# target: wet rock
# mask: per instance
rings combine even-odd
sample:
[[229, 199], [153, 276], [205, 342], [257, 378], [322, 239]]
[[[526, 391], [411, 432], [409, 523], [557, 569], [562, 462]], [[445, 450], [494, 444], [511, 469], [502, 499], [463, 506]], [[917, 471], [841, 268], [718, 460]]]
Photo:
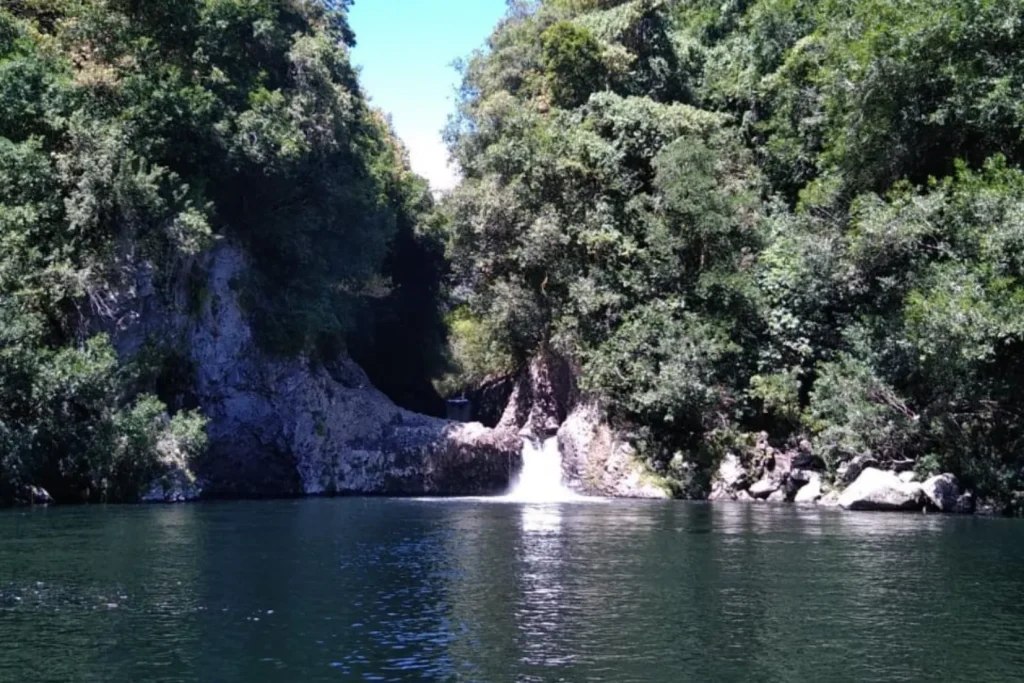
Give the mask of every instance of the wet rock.
[[943, 512], [953, 512], [956, 508], [960, 495], [959, 483], [954, 475], [946, 473], [931, 477], [922, 484], [924, 494], [933, 506]]
[[859, 477], [840, 495], [839, 505], [845, 509], [854, 510], [895, 511], [921, 509], [924, 501], [924, 494], [920, 484], [901, 482], [896, 474], [870, 467], [863, 470]]
[[786, 502], [787, 496], [783, 489], [778, 489], [769, 495], [766, 500], [769, 502]]

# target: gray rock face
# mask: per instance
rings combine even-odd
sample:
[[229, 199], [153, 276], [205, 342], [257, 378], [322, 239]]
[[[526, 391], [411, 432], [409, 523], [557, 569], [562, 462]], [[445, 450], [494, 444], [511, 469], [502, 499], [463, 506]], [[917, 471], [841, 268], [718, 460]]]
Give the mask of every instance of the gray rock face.
[[941, 474], [930, 478], [922, 484], [924, 494], [934, 507], [943, 512], [955, 512], [960, 496], [959, 484], [955, 476], [951, 474]]
[[557, 432], [559, 448], [562, 454], [563, 475], [567, 486], [577, 492], [589, 495], [636, 498], [666, 498], [670, 494], [659, 486], [636, 458], [632, 447], [609, 427], [597, 405], [591, 402], [582, 402], [573, 409]]
[[860, 475], [840, 496], [838, 505], [849, 510], [874, 510], [883, 511], [920, 510], [924, 501], [924, 494], [920, 484], [901, 482], [895, 473], [867, 467]]
[[[232, 285], [248, 268], [243, 252], [222, 242], [203, 257], [206, 295], [197, 312], [189, 303], [187, 286], [176, 286], [170, 296], [156, 294], [144, 269], [135, 275], [136, 286], [111, 297], [112, 314], [104, 317], [119, 354], [134, 355], [149, 338], [171, 344], [185, 354], [194, 370], [194, 391], [208, 419], [209, 449], [197, 468], [205, 496], [278, 496], [350, 493], [415, 494], [485, 494], [502, 492], [521, 465], [521, 442], [514, 432], [489, 430], [478, 424], [453, 423], [404, 411], [375, 389], [361, 369], [349, 360], [320, 365], [305, 358], [274, 358], [259, 350]], [[174, 485], [146, 493], [157, 499], [185, 497], [189, 492]]]
[[822, 487], [820, 474], [814, 473], [807, 482], [799, 488], [793, 500], [796, 504], [813, 504], [818, 502], [822, 497]]

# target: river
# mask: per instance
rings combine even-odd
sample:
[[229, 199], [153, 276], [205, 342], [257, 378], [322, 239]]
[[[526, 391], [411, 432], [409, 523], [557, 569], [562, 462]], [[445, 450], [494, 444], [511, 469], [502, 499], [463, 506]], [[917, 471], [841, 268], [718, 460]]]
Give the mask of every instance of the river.
[[1024, 670], [1024, 523], [1014, 520], [858, 513], [770, 505], [625, 502], [537, 504], [471, 500], [324, 499], [297, 501], [216, 503], [168, 507], [76, 507], [0, 512], [0, 681], [199, 681], [238, 682], [371, 680], [550, 681], [1017, 681]]

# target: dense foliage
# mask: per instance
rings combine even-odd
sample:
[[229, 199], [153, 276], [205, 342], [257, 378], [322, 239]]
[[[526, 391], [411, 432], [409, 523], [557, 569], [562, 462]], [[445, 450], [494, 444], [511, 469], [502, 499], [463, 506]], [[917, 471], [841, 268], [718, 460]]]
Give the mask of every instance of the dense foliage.
[[[132, 267], [147, 262], [159, 286], [202, 278], [199, 255], [218, 238], [243, 245], [255, 265], [239, 287], [260, 341], [269, 352], [324, 357], [392, 335], [401, 316], [405, 344], [422, 335], [401, 365], [406, 377], [421, 378], [437, 367], [444, 330], [436, 299], [444, 263], [425, 223], [431, 200], [424, 183], [411, 175], [403, 152], [384, 118], [366, 105], [347, 55], [354, 39], [346, 21], [347, 1], [149, 0], [7, 0], [0, 15], [0, 500], [18, 496], [27, 484], [41, 484], [63, 499], [131, 499], [159, 464], [161, 443], [173, 438], [187, 456], [202, 449], [202, 416], [186, 411], [176, 389], [188, 383], [188, 369], [159, 347], [128, 363], [117, 359], [109, 341], [97, 334], [109, 294], [130, 281]], [[402, 281], [410, 259], [427, 285], [417, 288]], [[371, 372], [386, 376], [392, 369], [370, 358]]]
[[951, 470], [972, 487], [1012, 507], [1024, 490], [1024, 303], [1024, 51], [1024, 2], [1018, 0], [662, 0], [526, 0], [514, 3], [488, 45], [466, 64], [460, 109], [448, 132], [466, 179], [447, 201], [454, 275], [471, 294], [461, 324], [475, 334], [471, 348], [496, 347], [489, 357], [522, 360], [549, 344], [580, 362], [584, 387], [606, 400], [615, 416], [640, 430], [650, 464], [679, 483], [683, 493], [699, 493], [716, 453], [764, 428], [779, 443], [809, 438], [833, 470], [858, 453], [883, 459], [916, 458], [920, 470]]

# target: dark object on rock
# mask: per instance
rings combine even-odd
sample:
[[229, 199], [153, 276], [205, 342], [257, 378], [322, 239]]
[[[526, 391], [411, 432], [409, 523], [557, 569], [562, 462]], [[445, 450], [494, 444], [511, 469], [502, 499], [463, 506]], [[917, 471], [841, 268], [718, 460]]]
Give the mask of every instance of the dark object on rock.
[[837, 473], [841, 482], [845, 484], [852, 484], [866, 468], [878, 468], [878, 462], [870, 455], [863, 454], [856, 456], [850, 461], [840, 465]]
[[826, 469], [825, 461], [820, 457], [812, 453], [801, 451], [793, 456], [792, 461], [792, 467], [795, 469], [822, 471]]
[[954, 507], [953, 512], [957, 514], [973, 514], [975, 510], [975, 500], [972, 492], [968, 491], [960, 495], [957, 499]]
[[817, 503], [822, 497], [821, 477], [816, 473], [812, 473], [812, 477], [809, 481], [799, 488], [794, 497], [794, 502], [798, 504], [810, 504]]

